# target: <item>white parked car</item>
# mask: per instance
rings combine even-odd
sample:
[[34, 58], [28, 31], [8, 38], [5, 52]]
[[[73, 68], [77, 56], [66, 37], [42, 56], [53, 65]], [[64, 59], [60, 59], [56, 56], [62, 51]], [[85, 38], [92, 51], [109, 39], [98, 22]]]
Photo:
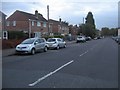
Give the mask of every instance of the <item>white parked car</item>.
[[76, 41], [77, 43], [80, 42], [86, 42], [86, 40], [85, 36], [78, 36]]
[[16, 53], [29, 53], [34, 54], [38, 51], [43, 50], [46, 52], [47, 51], [47, 47], [46, 40], [43, 38], [31, 38], [24, 40], [22, 43], [16, 46]]
[[60, 49], [62, 47], [66, 48], [66, 43], [63, 39], [59, 38], [50, 38], [47, 40], [47, 44], [49, 49], [51, 48], [55, 49], [53, 48]]

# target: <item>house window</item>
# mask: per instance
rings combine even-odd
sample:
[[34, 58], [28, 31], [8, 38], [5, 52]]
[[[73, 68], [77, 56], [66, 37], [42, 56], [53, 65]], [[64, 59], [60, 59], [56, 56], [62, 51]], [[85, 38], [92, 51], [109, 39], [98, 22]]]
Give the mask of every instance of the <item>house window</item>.
[[46, 22], [44, 22], [43, 25], [43, 27], [46, 27]]
[[32, 26], [34, 26], [34, 21], [32, 21]]
[[6, 26], [10, 26], [10, 21], [7, 21], [6, 24]]
[[38, 20], [37, 22], [37, 26], [40, 27], [41, 25], [41, 24]]
[[16, 26], [16, 21], [13, 21], [13, 26]]

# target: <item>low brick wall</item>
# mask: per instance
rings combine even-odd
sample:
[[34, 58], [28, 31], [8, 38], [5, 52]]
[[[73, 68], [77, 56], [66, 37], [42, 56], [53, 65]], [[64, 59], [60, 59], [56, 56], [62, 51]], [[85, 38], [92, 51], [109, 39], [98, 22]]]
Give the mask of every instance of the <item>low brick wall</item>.
[[15, 39], [13, 40], [2, 40], [2, 49], [7, 49], [14, 48], [24, 40], [25, 39]]

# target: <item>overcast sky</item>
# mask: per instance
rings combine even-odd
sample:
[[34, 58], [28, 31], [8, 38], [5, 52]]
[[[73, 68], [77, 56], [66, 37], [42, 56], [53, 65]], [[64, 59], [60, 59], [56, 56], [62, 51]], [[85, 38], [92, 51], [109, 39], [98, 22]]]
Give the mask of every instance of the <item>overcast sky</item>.
[[34, 14], [37, 9], [39, 13], [43, 14], [43, 15], [47, 20], [47, 5], [49, 5], [50, 13], [50, 18], [55, 20], [59, 20], [59, 17], [61, 17], [62, 21], [66, 21], [70, 23], [71, 24], [78, 24], [76, 25], [83, 23], [83, 17], [85, 18], [90, 10], [93, 14], [95, 21], [96, 26], [99, 30], [100, 29], [103, 27], [115, 28], [118, 27], [118, 4], [119, 0], [86, 0], [34, 0], [34, 3], [33, 0], [18, 0], [17, 2], [14, 0], [4, 0], [6, 1], [2, 1], [2, 12], [9, 16], [14, 12], [17, 10], [19, 10], [30, 13]]

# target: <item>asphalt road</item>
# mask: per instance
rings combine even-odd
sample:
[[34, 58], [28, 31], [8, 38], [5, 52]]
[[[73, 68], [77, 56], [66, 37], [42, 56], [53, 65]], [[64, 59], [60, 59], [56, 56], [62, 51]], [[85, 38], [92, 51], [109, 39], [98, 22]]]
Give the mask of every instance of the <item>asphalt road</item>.
[[3, 88], [117, 88], [118, 86], [118, 47], [117, 43], [110, 38], [106, 38], [102, 39], [89, 41], [85, 43], [75, 43], [67, 45], [67, 48], [65, 48], [58, 50], [48, 50], [50, 51], [43, 53], [45, 52], [38, 53], [34, 55], [14, 55], [6, 57], [3, 57]]

